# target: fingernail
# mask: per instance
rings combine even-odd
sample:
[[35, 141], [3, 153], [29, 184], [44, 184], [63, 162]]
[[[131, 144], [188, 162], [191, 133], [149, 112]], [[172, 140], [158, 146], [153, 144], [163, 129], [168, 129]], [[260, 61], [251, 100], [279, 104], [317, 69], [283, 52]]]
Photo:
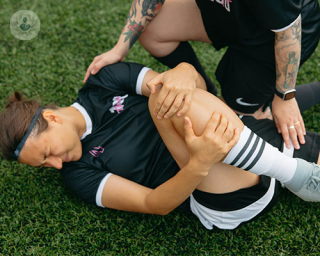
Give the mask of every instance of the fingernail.
[[181, 115], [181, 113], [178, 113], [177, 116], [180, 117]]
[[166, 115], [163, 117], [166, 119], [170, 118]]
[[156, 115], [159, 113], [155, 112], [153, 113]]
[[157, 118], [161, 120], [163, 117], [158, 115]]
[[95, 70], [91, 70], [91, 74], [95, 74]]

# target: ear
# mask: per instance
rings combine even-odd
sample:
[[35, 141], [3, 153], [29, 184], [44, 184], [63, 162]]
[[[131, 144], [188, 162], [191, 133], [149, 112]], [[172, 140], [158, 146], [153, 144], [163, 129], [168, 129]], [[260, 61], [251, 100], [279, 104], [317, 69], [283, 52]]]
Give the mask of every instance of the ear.
[[49, 123], [52, 122], [58, 123], [60, 124], [62, 123], [62, 119], [61, 119], [60, 115], [58, 115], [55, 111], [49, 110], [44, 110], [43, 115], [43, 116]]

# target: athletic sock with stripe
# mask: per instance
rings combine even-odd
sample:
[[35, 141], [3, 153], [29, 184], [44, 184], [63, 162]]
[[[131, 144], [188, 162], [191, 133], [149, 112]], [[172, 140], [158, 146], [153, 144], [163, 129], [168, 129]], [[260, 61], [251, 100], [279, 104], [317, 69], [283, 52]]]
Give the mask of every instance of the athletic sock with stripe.
[[238, 142], [230, 151], [227, 156], [224, 160], [223, 163], [229, 164], [256, 174], [259, 175], [264, 175], [272, 177], [283, 183], [288, 183], [293, 177], [296, 171], [297, 167], [297, 160], [285, 155], [276, 148], [272, 146], [266, 142], [261, 138], [252, 132], [246, 125], [240, 135], [240, 138]]

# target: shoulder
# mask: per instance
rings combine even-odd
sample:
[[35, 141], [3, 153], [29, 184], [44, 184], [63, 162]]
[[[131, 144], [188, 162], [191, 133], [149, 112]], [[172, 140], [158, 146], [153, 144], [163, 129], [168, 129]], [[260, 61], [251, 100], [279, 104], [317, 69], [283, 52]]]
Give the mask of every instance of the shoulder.
[[246, 0], [247, 5], [260, 24], [272, 30], [279, 30], [284, 28], [288, 26], [296, 20], [300, 14], [303, 6], [303, 0], [274, 0], [262, 1]]
[[107, 175], [110, 174], [109, 172], [102, 170], [78, 161], [79, 162], [64, 163], [64, 165], [60, 172], [66, 185], [79, 197], [83, 200], [91, 204], [96, 204], [96, 194], [99, 188], [100, 184]]

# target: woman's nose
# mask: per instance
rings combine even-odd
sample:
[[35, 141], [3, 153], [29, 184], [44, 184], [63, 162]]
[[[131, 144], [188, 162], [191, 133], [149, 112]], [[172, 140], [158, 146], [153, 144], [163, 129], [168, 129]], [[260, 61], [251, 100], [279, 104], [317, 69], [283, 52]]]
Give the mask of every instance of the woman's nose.
[[59, 156], [50, 156], [46, 158], [46, 162], [45, 166], [48, 167], [53, 167], [57, 169], [61, 169], [62, 167], [62, 158]]

